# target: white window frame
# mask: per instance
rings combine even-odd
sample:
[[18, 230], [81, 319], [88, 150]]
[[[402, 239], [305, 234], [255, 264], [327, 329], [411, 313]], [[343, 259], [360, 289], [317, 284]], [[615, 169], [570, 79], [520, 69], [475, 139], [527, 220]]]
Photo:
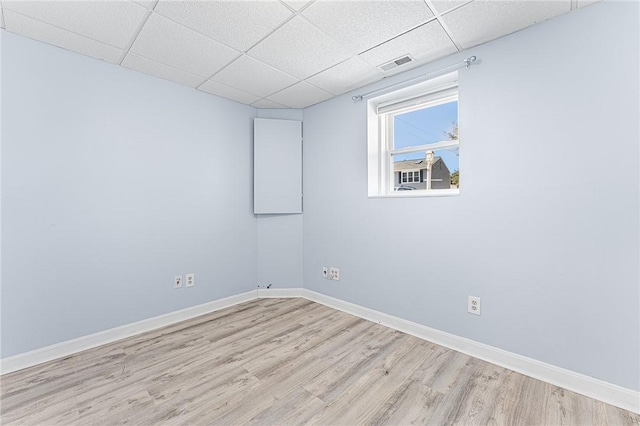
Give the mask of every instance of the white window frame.
[[397, 155], [439, 150], [454, 147], [460, 147], [460, 140], [445, 140], [435, 143], [397, 149], [393, 149], [394, 130], [393, 125], [395, 115], [439, 105], [458, 100], [457, 71], [420, 84], [405, 88], [370, 99], [367, 104], [368, 126], [368, 197], [410, 197], [459, 195], [459, 188], [449, 189], [422, 189], [410, 191], [393, 191], [396, 184], [394, 181], [393, 157]]

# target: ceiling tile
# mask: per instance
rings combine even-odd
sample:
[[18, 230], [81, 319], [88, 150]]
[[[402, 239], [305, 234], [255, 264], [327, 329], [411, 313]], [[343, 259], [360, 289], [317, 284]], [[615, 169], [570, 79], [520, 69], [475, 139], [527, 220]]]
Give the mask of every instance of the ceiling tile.
[[88, 56], [114, 63], [118, 62], [124, 50], [122, 50], [73, 33], [45, 23], [23, 16], [6, 9], [3, 10], [5, 20], [6, 30], [19, 34]]
[[203, 1], [180, 1], [160, 0], [154, 10], [159, 13], [238, 50], [245, 51], [269, 34], [293, 14], [283, 4], [276, 1], [231, 0]]
[[271, 65], [285, 72], [301, 79], [306, 78], [345, 60], [351, 55], [334, 40], [319, 30], [304, 19], [298, 16], [288, 22], [248, 52], [249, 55], [263, 62]]
[[195, 88], [202, 84], [206, 79], [206, 77], [195, 75], [159, 62], [130, 53], [125, 58], [122, 64], [125, 67], [158, 77], [163, 79], [171, 81], [187, 86]]
[[297, 82], [299, 80], [274, 68], [248, 56], [244, 55], [238, 59], [214, 76], [212, 80], [216, 81], [243, 91], [257, 95], [259, 97], [264, 97], [281, 90]]
[[[524, 1], [468, 0], [184, 0], [116, 0], [66, 1], [2, 0], [0, 7], [0, 25], [11, 31], [89, 56], [117, 63], [143, 22], [149, 17], [122, 65], [152, 75], [260, 108], [303, 108], [391, 75], [456, 52], [456, 45], [468, 48], [522, 29], [536, 23], [570, 11], [572, 6], [583, 7], [598, 0], [528, 0]], [[412, 55], [417, 61], [384, 74], [374, 67], [406, 54]], [[302, 11], [294, 17], [291, 10]], [[246, 56], [240, 53], [250, 48]], [[451, 41], [445, 29], [456, 42]]]
[[157, 3], [158, 0], [132, 0], [136, 3], [146, 8], [148, 8], [152, 6]]
[[267, 99], [262, 99], [253, 103], [252, 106], [257, 107], [255, 108], [272, 109], [278, 109], [287, 108], [286, 106], [278, 104], [278, 103], [271, 101]]
[[236, 89], [214, 81], [208, 80], [198, 89], [214, 95], [220, 96], [237, 102], [245, 104], [250, 104], [255, 101], [259, 99], [259, 97]]
[[433, 14], [423, 0], [384, 1], [376, 0], [351, 1], [347, 0], [318, 0], [302, 12], [303, 16], [346, 47], [354, 54], [360, 53], [403, 33], [433, 17]]
[[240, 53], [232, 49], [156, 14], [152, 14], [143, 28], [130, 51], [137, 54], [201, 76], [209, 77], [233, 60]]
[[602, 0], [577, 0], [577, 7], [580, 8], [594, 4], [599, 2]]
[[308, 82], [333, 94], [338, 95], [381, 79], [385, 76], [374, 67], [366, 63], [357, 57], [353, 57], [331, 68], [313, 76], [307, 79]]
[[311, 2], [310, 0], [282, 0], [283, 2], [293, 9], [297, 11], [298, 11]]
[[268, 99], [280, 104], [293, 108], [304, 108], [326, 100], [332, 97], [330, 93], [304, 82], [301, 82], [297, 84], [268, 97]]
[[545, 20], [570, 11], [571, 7], [571, 0], [542, 1], [538, 0], [518, 1], [502, 1], [476, 0], [441, 17], [450, 30], [453, 38], [464, 48], [469, 48], [499, 37], [509, 34]]
[[75, 33], [110, 45], [124, 49], [128, 44], [146, 15], [146, 9], [134, 3], [126, 1], [3, 1], [4, 8]]
[[432, 21], [399, 37], [385, 43], [360, 55], [361, 58], [373, 66], [377, 66], [402, 56], [408, 53], [417, 61], [394, 69], [400, 71], [404, 71], [413, 67], [448, 55], [457, 52], [457, 48], [450, 39], [438, 21]]
[[443, 14], [466, 3], [468, 3], [473, 0], [431, 0], [427, 1], [434, 10], [436, 12], [439, 14]]

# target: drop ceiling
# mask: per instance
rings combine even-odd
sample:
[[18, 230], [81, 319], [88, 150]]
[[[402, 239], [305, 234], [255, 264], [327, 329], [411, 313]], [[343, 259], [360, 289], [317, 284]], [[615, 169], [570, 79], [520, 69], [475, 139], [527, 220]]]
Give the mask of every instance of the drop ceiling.
[[[0, 26], [6, 30], [73, 51], [259, 108], [304, 108], [392, 75], [511, 33], [594, 2], [590, 0], [285, 0], [218, 0], [200, 1], [152, 0], [70, 1], [64, 0], [32, 1], [0, 0]], [[408, 54], [415, 60], [384, 73], [378, 66]]]

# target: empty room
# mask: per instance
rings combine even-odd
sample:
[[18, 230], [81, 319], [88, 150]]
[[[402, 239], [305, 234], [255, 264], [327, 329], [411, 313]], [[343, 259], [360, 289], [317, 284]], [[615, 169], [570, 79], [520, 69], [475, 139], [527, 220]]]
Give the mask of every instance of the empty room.
[[640, 2], [619, 0], [0, 0], [0, 425], [370, 425], [640, 425]]

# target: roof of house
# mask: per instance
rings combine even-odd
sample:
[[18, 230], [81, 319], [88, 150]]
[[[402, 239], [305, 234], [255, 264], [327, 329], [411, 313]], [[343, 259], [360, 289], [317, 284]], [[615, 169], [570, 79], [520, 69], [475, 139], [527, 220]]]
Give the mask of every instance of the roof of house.
[[[414, 159], [410, 160], [406, 160], [402, 161], [394, 162], [394, 171], [401, 171], [421, 169], [426, 169], [426, 163], [424, 159]], [[441, 157], [434, 157], [433, 165], [440, 161], [441, 161]]]

